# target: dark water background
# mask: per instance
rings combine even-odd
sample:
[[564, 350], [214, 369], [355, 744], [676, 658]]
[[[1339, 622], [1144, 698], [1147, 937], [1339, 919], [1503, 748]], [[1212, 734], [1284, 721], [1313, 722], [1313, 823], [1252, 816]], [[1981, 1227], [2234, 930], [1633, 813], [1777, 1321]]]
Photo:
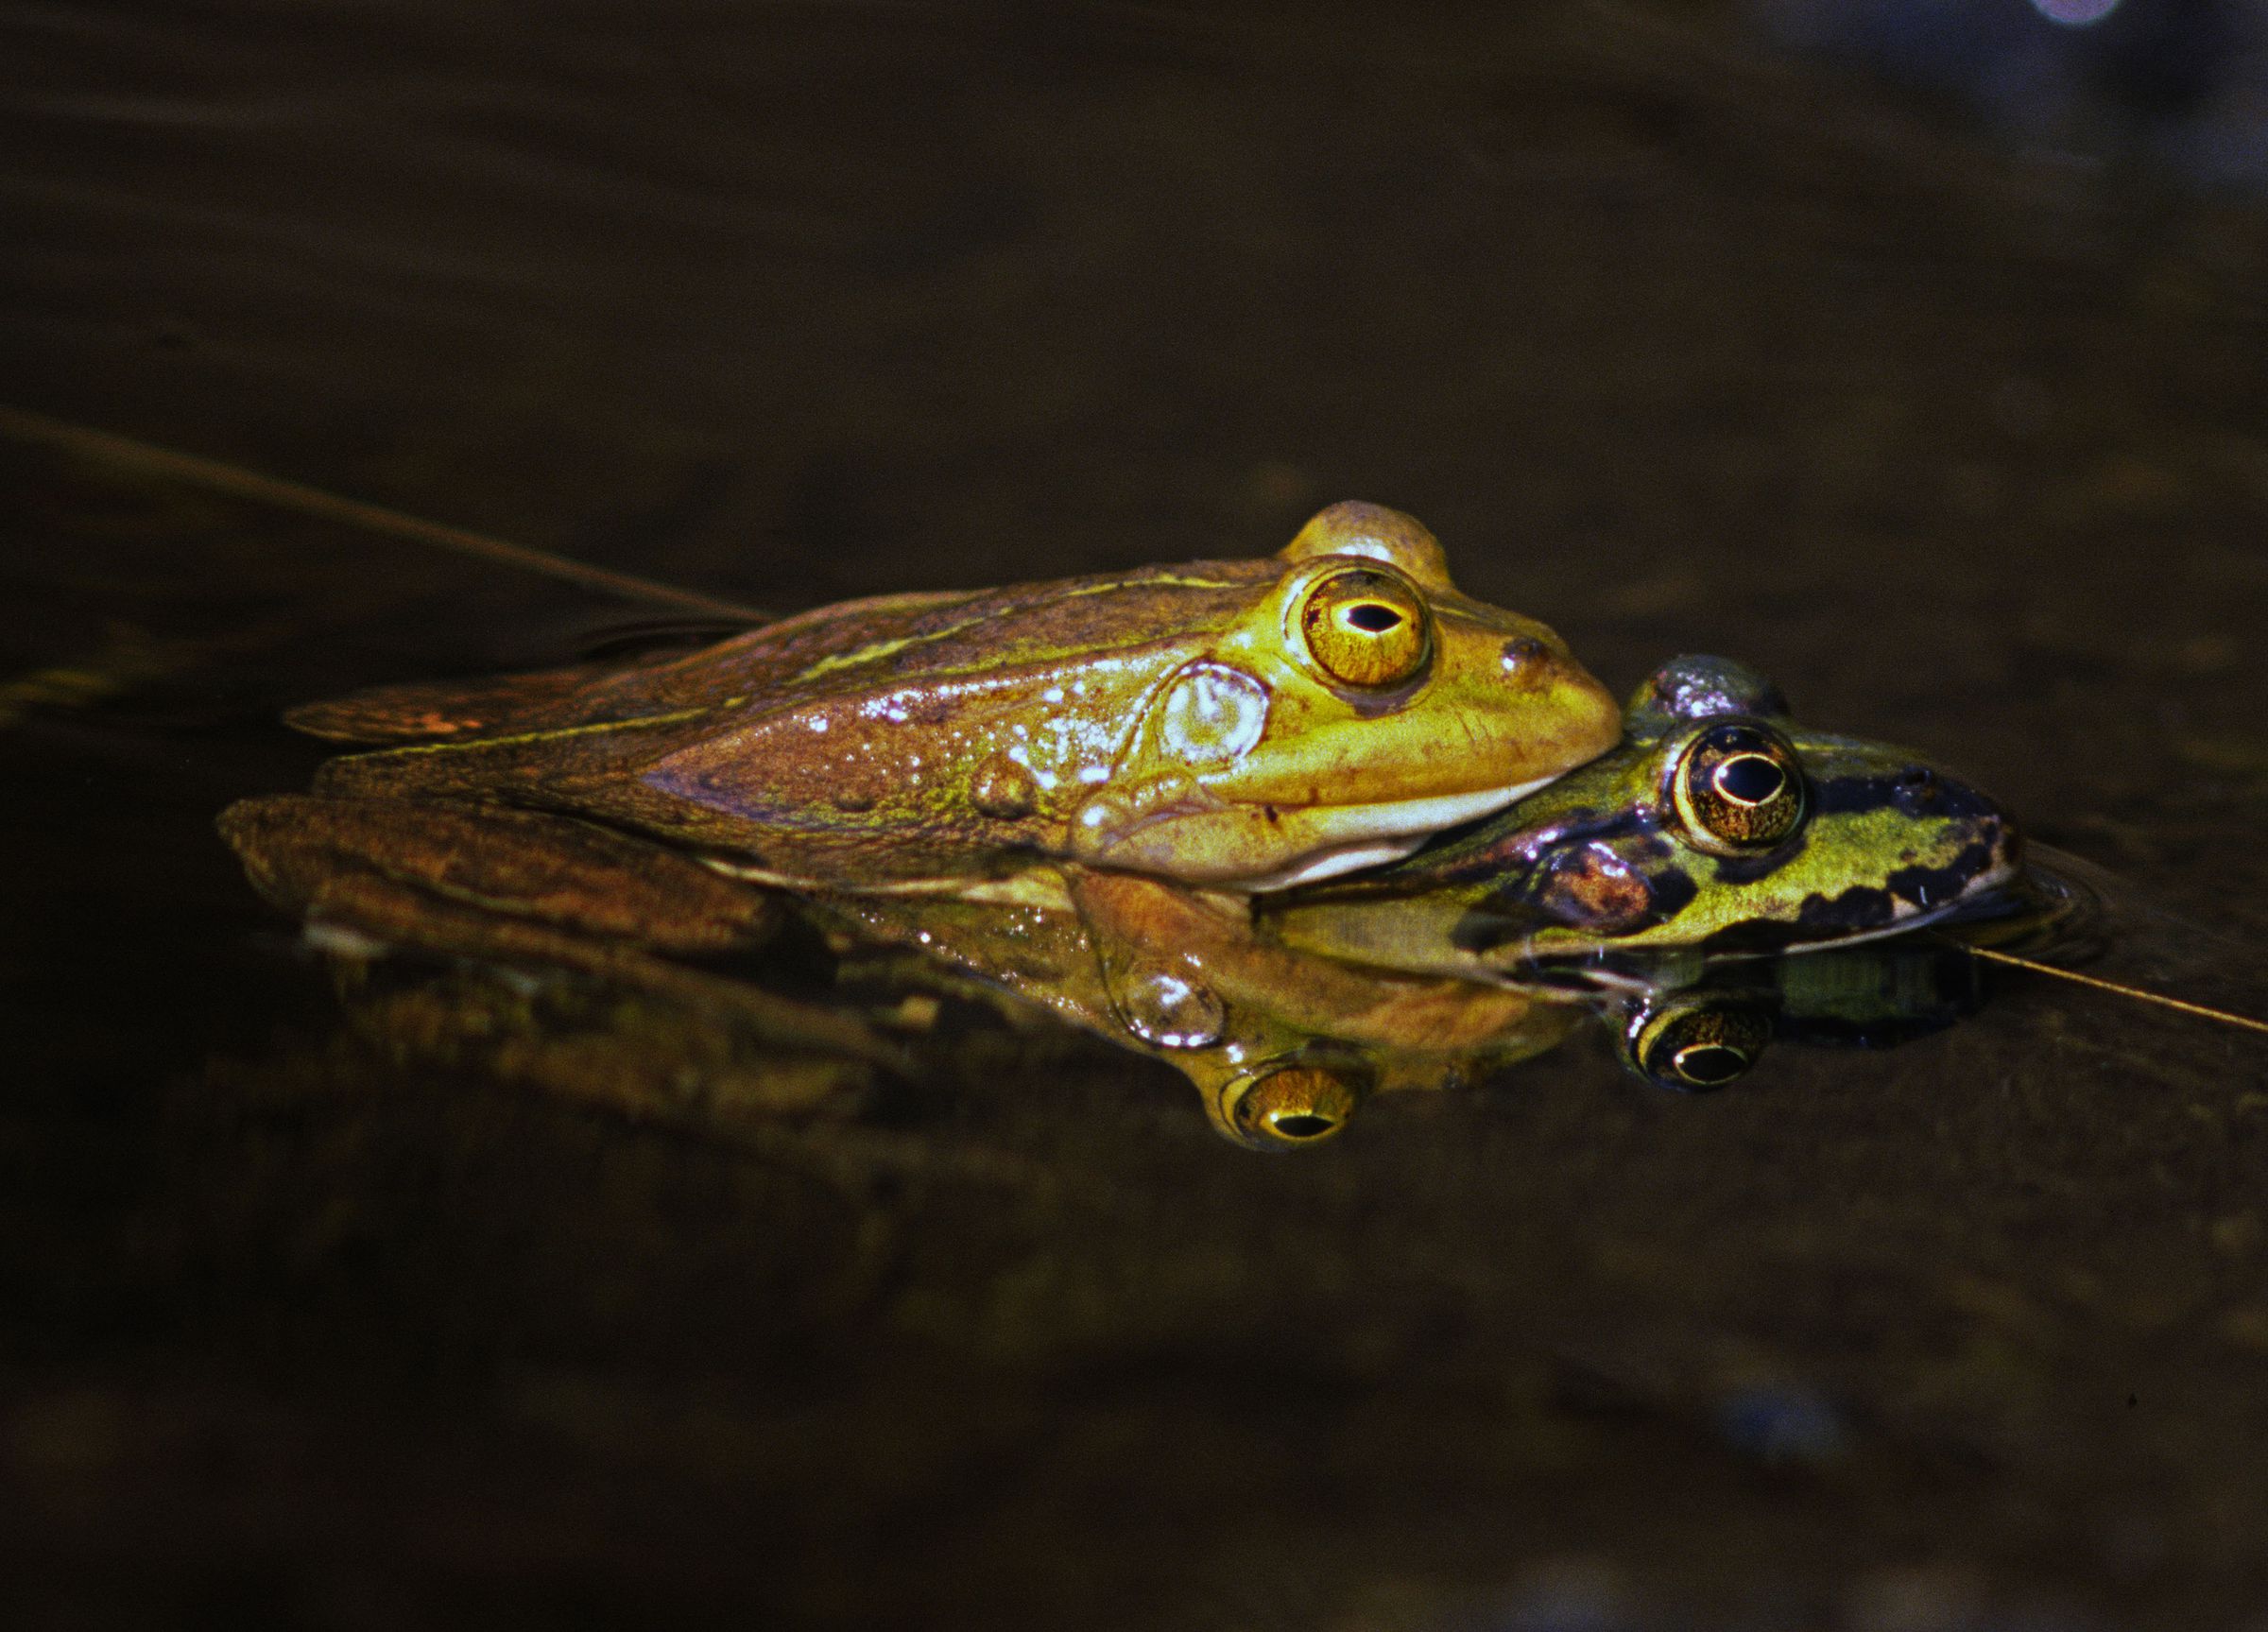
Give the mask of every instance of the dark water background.
[[[291, 700], [554, 655], [622, 610], [495, 569], [0, 448], [0, 1538], [13, 1624], [391, 1627], [662, 1623], [1140, 1627], [2059, 1627], [2268, 1625], [2268, 1074], [2257, 1039], [2071, 989], [2019, 983], [1964, 1028], [1881, 1057], [1781, 1054], [1729, 1093], [1674, 1101], [1578, 1046], [1472, 1091], [1380, 1101], [1331, 1148], [1271, 1162], [1218, 1142], [1171, 1072], [1081, 1044], [837, 1114], [644, 1119], [374, 1046], [212, 834], [228, 800], [301, 785], [318, 755], [272, 722]], [[1472, 592], [1547, 618], [1618, 689], [1675, 650], [1727, 651], [1778, 678], [1807, 720], [1927, 747], [2121, 881], [2126, 920], [2104, 971], [2266, 1013], [2268, 221], [2246, 184], [2249, 11], [2221, 7], [2202, 77], [2122, 79], [2009, 0], [2017, 39], [2069, 67], [2052, 117], [1775, 6], [1316, 7], [234, 4], [0, 7], [0, 399], [774, 606], [1273, 548], [1319, 503], [1360, 495], [1423, 516]]]

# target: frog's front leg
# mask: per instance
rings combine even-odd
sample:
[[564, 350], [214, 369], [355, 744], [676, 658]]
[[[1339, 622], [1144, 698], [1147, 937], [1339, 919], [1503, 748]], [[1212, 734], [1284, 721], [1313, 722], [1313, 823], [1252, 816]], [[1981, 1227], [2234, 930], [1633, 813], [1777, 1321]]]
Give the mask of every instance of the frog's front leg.
[[902, 1053], [854, 1017], [671, 962], [671, 956], [710, 955], [755, 946], [770, 936], [782, 909], [774, 898], [728, 880], [674, 850], [549, 813], [435, 801], [286, 796], [242, 800], [222, 814], [218, 826], [262, 895], [320, 930], [350, 932], [386, 945], [506, 965], [532, 964], [577, 971], [739, 1017], [782, 1044], [833, 1050], [902, 1070]]

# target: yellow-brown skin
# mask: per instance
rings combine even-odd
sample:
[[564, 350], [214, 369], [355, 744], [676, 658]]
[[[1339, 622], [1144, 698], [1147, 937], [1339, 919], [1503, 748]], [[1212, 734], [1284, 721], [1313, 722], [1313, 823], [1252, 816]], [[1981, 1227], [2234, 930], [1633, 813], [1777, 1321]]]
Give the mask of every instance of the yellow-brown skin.
[[1607, 749], [1621, 733], [1614, 702], [1545, 626], [1459, 594], [1431, 533], [1400, 512], [1351, 502], [1323, 510], [1275, 558], [1202, 562], [981, 592], [890, 596], [822, 608], [681, 657], [624, 669], [559, 671], [470, 686], [403, 686], [298, 711], [292, 723], [333, 740], [404, 745], [331, 762], [316, 787], [332, 798], [471, 800], [576, 814], [672, 841], [734, 876], [831, 889], [949, 889], [1052, 857], [1238, 891], [1271, 888], [1405, 853], [1429, 833], [1497, 807]]
[[262, 896], [306, 920], [312, 937], [342, 950], [412, 949], [445, 957], [573, 971], [691, 1007], [736, 1019], [781, 1046], [908, 1070], [902, 1052], [854, 1016], [691, 967], [682, 961], [741, 952], [767, 940], [784, 910], [777, 896], [734, 883], [663, 847], [549, 813], [489, 809], [447, 803], [283, 795], [242, 800], [223, 812], [218, 826]]
[[[1039, 868], [952, 896], [847, 891], [820, 897], [817, 906], [867, 935], [923, 951], [1105, 1037], [1174, 1063], [1197, 1087], [1215, 1127], [1255, 1149], [1293, 1148], [1334, 1134], [1370, 1092], [1442, 1083], [1543, 1051], [1559, 1041], [1586, 1011], [1540, 993], [1355, 968], [1254, 939], [1242, 898], [1069, 865]], [[306, 919], [320, 939], [340, 950], [410, 949], [480, 962], [564, 969], [743, 1022], [775, 1044], [904, 1071], [901, 1050], [852, 1013], [782, 995], [680, 962], [748, 950], [767, 939], [783, 908], [778, 894], [728, 879], [671, 849], [558, 815], [430, 801], [286, 795], [239, 801], [219, 823], [262, 895]]]
[[1035, 869], [995, 885], [944, 898], [848, 893], [818, 902], [865, 936], [911, 945], [1100, 1035], [1175, 1065], [1197, 1087], [1211, 1121], [1227, 1137], [1256, 1149], [1293, 1149], [1334, 1135], [1372, 1092], [1437, 1088], [1540, 1054], [1561, 1042], [1589, 1012], [1558, 994], [1360, 969], [1255, 938], [1244, 899], [1074, 865]]

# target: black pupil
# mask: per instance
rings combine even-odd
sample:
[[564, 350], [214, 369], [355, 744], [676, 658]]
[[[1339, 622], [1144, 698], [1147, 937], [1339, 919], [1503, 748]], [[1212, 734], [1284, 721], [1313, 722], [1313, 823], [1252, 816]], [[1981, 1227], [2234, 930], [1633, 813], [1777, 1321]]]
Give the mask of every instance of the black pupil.
[[1332, 1131], [1336, 1123], [1331, 1118], [1312, 1113], [1296, 1113], [1273, 1118], [1271, 1124], [1275, 1130], [1285, 1137], [1297, 1140], [1312, 1139]]
[[1689, 1082], [1706, 1086], [1716, 1086], [1733, 1080], [1748, 1068], [1749, 1060], [1741, 1051], [1727, 1044], [1692, 1044], [1675, 1054], [1673, 1064], [1680, 1075]]
[[1393, 628], [1402, 622], [1402, 614], [1393, 608], [1376, 603], [1362, 603], [1349, 609], [1345, 615], [1349, 624], [1366, 632], [1381, 633]]
[[1787, 783], [1785, 774], [1772, 760], [1749, 752], [1731, 758], [1718, 767], [1713, 779], [1719, 790], [1727, 798], [1747, 805], [1761, 805], [1778, 796]]

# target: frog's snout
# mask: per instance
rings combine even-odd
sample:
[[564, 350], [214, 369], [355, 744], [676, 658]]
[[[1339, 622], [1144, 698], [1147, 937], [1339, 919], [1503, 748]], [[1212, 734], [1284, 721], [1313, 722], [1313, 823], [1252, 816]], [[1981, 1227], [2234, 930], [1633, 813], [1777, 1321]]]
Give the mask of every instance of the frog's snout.
[[1924, 912], [1950, 903], [1956, 898], [2002, 885], [2014, 878], [2023, 860], [2023, 835], [2010, 811], [1971, 784], [1933, 767], [1916, 765], [1902, 772], [1892, 782], [1891, 801], [1902, 816], [1914, 820], [1941, 823], [1957, 846], [1943, 868], [1915, 868], [1892, 878], [1892, 890]]
[[1890, 780], [1890, 803], [1902, 815], [1915, 819], [1973, 819], [2006, 823], [2006, 813], [1998, 803], [1968, 782], [1933, 766], [1916, 764], [1904, 768]]

